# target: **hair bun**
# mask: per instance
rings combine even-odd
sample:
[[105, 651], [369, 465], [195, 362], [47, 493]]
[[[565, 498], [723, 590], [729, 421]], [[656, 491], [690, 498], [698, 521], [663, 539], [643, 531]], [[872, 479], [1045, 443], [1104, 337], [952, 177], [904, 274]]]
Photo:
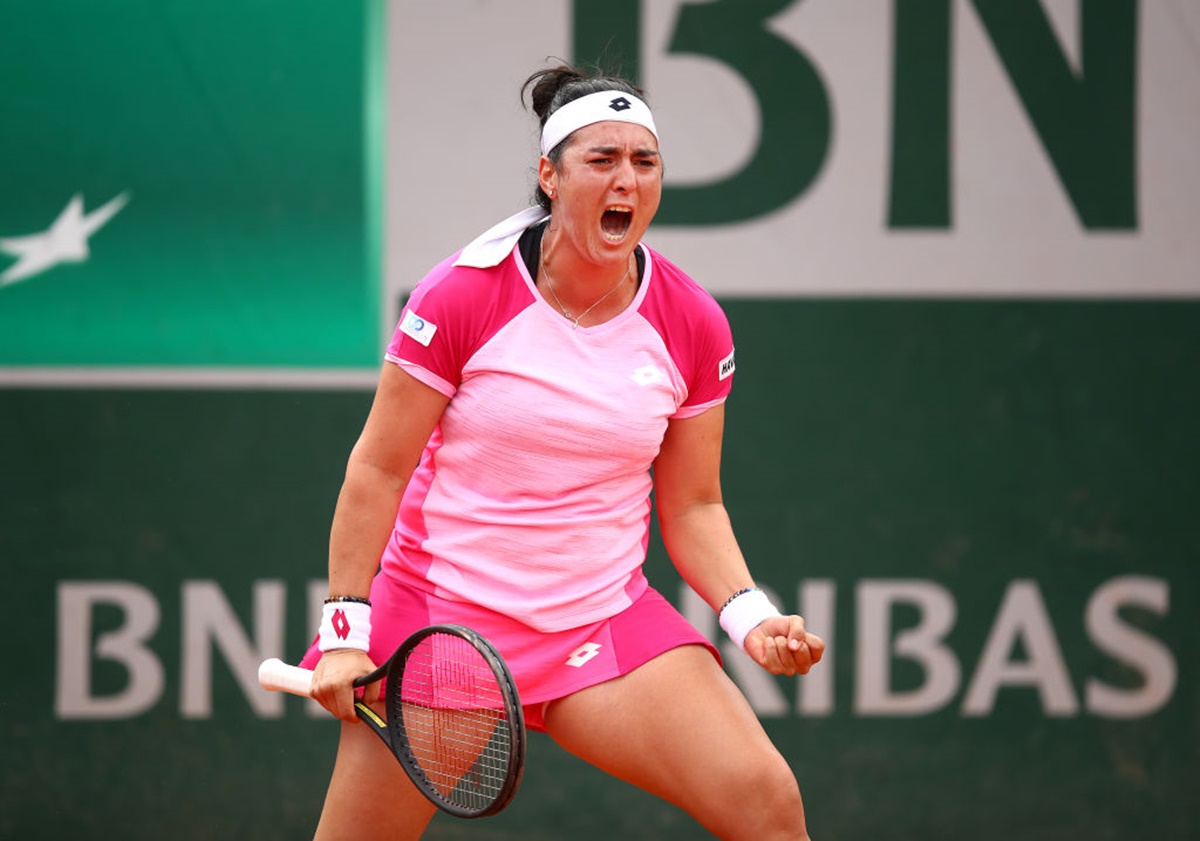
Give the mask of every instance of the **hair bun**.
[[554, 66], [536, 72], [529, 77], [522, 88], [522, 99], [527, 89], [530, 94], [530, 104], [533, 111], [543, 123], [556, 106], [563, 104], [554, 102], [561, 90], [572, 83], [585, 81], [587, 77], [578, 70], [565, 64]]

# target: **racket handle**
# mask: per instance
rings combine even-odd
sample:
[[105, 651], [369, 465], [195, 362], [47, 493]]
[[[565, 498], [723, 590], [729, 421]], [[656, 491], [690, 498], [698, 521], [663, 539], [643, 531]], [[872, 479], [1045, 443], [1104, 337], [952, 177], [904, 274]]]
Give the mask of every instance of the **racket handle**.
[[261, 663], [258, 672], [259, 684], [265, 689], [275, 691], [282, 691], [301, 696], [309, 696], [311, 692], [311, 687], [313, 672], [309, 670], [287, 664], [277, 658], [270, 658]]

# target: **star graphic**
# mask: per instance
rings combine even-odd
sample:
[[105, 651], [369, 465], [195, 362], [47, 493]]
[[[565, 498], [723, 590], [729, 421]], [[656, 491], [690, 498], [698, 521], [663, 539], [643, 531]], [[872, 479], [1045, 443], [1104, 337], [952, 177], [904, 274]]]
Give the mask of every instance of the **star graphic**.
[[19, 259], [0, 276], [0, 286], [9, 285], [34, 276], [65, 262], [85, 262], [90, 255], [88, 239], [110, 220], [130, 199], [126, 191], [90, 213], [83, 213], [83, 199], [81, 194], [74, 195], [46, 232], [19, 237], [0, 238], [0, 250]]

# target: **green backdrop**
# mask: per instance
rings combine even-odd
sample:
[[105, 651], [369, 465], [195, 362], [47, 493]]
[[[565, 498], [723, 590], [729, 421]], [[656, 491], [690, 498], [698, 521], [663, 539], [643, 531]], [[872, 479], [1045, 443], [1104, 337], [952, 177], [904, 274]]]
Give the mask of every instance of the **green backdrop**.
[[[828, 715], [770, 714], [763, 718], [801, 777], [816, 838], [894, 837], [1190, 838], [1199, 827], [1190, 801], [1197, 756], [1196, 560], [1200, 401], [1190, 379], [1200, 362], [1200, 306], [1189, 304], [1071, 303], [825, 302], [726, 302], [739, 340], [739, 377], [729, 411], [725, 483], [731, 513], [762, 580], [788, 600], [801, 579], [832, 580], [838, 589], [831, 650], [835, 702]], [[323, 545], [341, 470], [369, 403], [368, 393], [34, 390], [0, 391], [0, 554], [14, 579], [9, 676], [0, 689], [0, 752], [8, 759], [0, 795], [0, 837], [210, 837], [301, 838], [312, 830], [337, 728], [290, 699], [282, 719], [259, 718], [219, 656], [212, 663], [212, 715], [190, 720], [180, 714], [181, 589], [186, 582], [217, 581], [247, 633], [253, 626], [254, 582], [281, 580], [287, 587], [286, 650], [295, 657], [306, 642], [305, 587], [323, 574]], [[867, 579], [933, 580], [953, 593], [960, 615], [945, 640], [970, 676], [1009, 580], [1030, 579], [1040, 587], [1076, 694], [1091, 677], [1134, 688], [1139, 676], [1096, 647], [1083, 630], [1084, 602], [1101, 582], [1132, 572], [1169, 582], [1169, 612], [1131, 611], [1128, 619], [1174, 652], [1179, 681], [1169, 701], [1151, 715], [1120, 721], [1088, 712], [1048, 717], [1031, 687], [1002, 687], [985, 717], [961, 714], [962, 688], [943, 708], [912, 718], [855, 714], [856, 586]], [[121, 721], [61, 720], [54, 715], [56, 588], [61, 581], [137, 581], [160, 602], [162, 623], [146, 644], [165, 663], [166, 687], [147, 712]], [[642, 794], [607, 780], [535, 735], [527, 781], [511, 812], [482, 824], [439, 823], [432, 838], [703, 838], [686, 819]], [[129, 679], [124, 668], [97, 655], [92, 687], [97, 695], [119, 691]], [[675, 596], [679, 583], [655, 547], [650, 574], [664, 592]], [[897, 655], [892, 675], [898, 689], [921, 683], [920, 669]], [[125, 621], [111, 609], [95, 611], [96, 638]], [[915, 621], [901, 609], [893, 619], [898, 631]], [[796, 686], [781, 680], [778, 689], [793, 705]]]
[[[82, 196], [86, 213], [123, 194], [128, 202], [88, 243], [92, 259], [84, 266], [66, 262], [41, 276], [0, 287], [0, 364], [78, 366], [269, 366], [338, 367], [375, 364], [379, 302], [372, 209], [377, 202], [378, 156], [367, 147], [381, 138], [368, 130], [379, 102], [372, 81], [378, 72], [379, 2], [342, 3], [336, 15], [320, 2], [212, 3], [188, 0], [96, 4], [53, 0], [42, 4], [6, 4], [0, 35], [3, 123], [0, 162], [0, 239], [40, 233], [49, 227], [74, 195]], [[0, 269], [16, 265], [4, 255]]]

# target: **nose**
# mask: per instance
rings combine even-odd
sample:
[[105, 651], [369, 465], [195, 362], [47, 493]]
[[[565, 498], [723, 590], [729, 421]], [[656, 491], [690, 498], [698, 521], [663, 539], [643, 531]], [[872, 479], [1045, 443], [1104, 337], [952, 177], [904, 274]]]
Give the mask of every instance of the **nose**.
[[613, 186], [616, 191], [623, 193], [628, 193], [633, 189], [636, 182], [635, 170], [631, 159], [623, 157], [618, 162], [614, 170]]

